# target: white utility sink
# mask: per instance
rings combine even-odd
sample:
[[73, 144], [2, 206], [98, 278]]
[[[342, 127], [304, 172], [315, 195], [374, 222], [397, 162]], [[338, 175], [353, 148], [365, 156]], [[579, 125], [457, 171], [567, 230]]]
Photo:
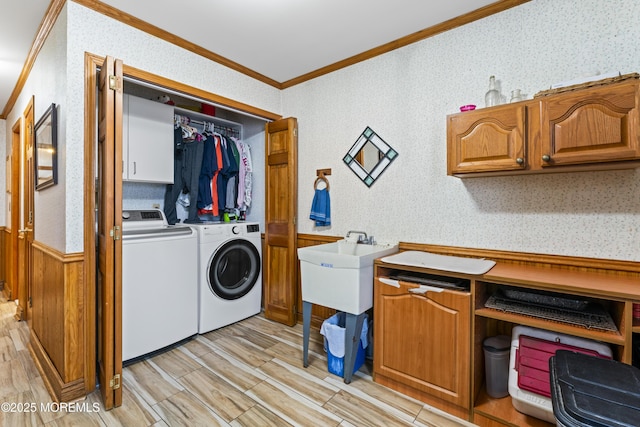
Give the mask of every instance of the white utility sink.
[[373, 306], [373, 260], [398, 252], [398, 245], [384, 244], [366, 245], [341, 240], [333, 243], [306, 247], [298, 249], [298, 256], [301, 264], [302, 300], [313, 304], [317, 304], [352, 314], [360, 314]]

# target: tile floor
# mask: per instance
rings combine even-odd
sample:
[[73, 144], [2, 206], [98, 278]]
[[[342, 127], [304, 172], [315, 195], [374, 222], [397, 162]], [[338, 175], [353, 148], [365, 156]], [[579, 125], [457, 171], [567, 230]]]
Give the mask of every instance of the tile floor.
[[310, 347], [310, 367], [302, 368], [302, 326], [289, 327], [267, 320], [261, 315], [197, 337], [173, 349], [127, 366], [123, 371], [123, 405], [108, 412], [102, 409], [98, 390], [72, 408], [78, 411], [62, 411], [52, 402], [27, 349], [28, 331], [26, 323], [14, 321], [15, 303], [0, 299], [0, 426], [127, 426], [314, 426], [426, 426], [453, 427], [474, 425], [457, 419], [371, 381], [369, 361], [364, 365], [347, 386], [340, 378], [327, 372], [321, 337], [317, 330], [312, 332]]

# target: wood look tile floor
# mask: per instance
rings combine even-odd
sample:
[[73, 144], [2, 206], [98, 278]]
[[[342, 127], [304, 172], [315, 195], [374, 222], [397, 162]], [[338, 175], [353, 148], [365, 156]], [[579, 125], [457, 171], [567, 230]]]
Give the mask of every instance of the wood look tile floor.
[[[98, 389], [75, 407], [78, 411], [60, 411], [53, 403], [27, 349], [28, 330], [27, 323], [14, 321], [15, 302], [0, 300], [0, 427], [17, 426], [244, 426], [426, 426], [453, 427], [473, 425], [371, 381], [369, 361], [355, 374], [350, 384], [345, 384], [341, 378], [328, 372], [320, 333], [312, 331], [308, 368], [302, 368], [302, 326], [289, 327], [270, 321], [259, 315], [195, 338], [170, 350], [126, 366], [123, 371], [123, 405], [110, 411], [103, 410]], [[25, 408], [36, 409], [26, 413]]]

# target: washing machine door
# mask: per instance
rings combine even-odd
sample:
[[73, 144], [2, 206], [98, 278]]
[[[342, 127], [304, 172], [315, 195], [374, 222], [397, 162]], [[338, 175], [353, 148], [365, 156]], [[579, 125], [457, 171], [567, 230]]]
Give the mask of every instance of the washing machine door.
[[242, 297], [252, 290], [260, 274], [261, 266], [260, 257], [257, 249], [251, 242], [240, 239], [225, 242], [216, 252], [209, 263], [208, 272], [208, 279], [209, 286], [212, 292], [221, 298], [228, 300], [234, 300]]

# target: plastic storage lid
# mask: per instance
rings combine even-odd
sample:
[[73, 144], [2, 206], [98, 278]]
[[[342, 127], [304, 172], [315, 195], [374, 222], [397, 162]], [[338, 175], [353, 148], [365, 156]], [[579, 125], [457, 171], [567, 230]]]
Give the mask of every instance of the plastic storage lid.
[[594, 427], [636, 427], [640, 418], [640, 369], [618, 362], [563, 350], [559, 350], [550, 360], [551, 387], [553, 410], [558, 426], [575, 427], [589, 426]]
[[483, 348], [490, 352], [501, 352], [505, 351], [510, 350], [511, 344], [511, 338], [506, 335], [499, 335], [491, 337], [485, 339], [483, 343]]

